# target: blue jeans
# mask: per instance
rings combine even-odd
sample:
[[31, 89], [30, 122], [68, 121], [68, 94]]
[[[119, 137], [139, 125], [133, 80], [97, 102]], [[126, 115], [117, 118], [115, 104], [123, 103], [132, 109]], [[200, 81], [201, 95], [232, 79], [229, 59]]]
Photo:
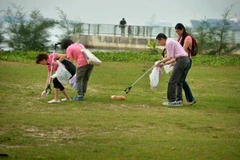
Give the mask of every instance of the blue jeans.
[[[186, 99], [188, 102], [193, 102], [195, 100], [193, 96], [190, 88], [187, 82], [186, 83], [186, 79], [188, 72], [187, 72], [184, 79], [183, 85], [183, 89], [185, 93]], [[192, 65], [192, 60], [190, 57], [190, 63], [188, 71], [189, 71]]]

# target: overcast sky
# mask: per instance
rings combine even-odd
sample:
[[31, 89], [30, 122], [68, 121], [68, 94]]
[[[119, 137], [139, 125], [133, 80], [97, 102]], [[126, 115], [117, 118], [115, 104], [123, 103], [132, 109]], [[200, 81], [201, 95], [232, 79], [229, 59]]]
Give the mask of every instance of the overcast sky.
[[19, 6], [23, 7], [25, 12], [30, 13], [34, 9], [39, 9], [42, 14], [46, 17], [59, 19], [58, 16], [58, 12], [56, 8], [58, 7], [66, 13], [69, 19], [74, 20], [78, 20], [86, 23], [113, 24], [118, 24], [120, 20], [124, 17], [129, 25], [145, 25], [152, 20], [157, 21], [165, 21], [171, 23], [174, 27], [176, 23], [182, 23], [186, 25], [190, 24], [190, 19], [194, 19], [201, 20], [205, 18], [220, 18], [225, 9], [234, 3], [239, 2], [239, 3], [234, 6], [232, 12], [237, 15], [240, 20], [240, 1], [240, 0], [41, 0], [37, 1], [31, 0], [0, 0], [0, 10], [7, 10], [8, 6], [11, 6], [10, 3], [13, 3]]

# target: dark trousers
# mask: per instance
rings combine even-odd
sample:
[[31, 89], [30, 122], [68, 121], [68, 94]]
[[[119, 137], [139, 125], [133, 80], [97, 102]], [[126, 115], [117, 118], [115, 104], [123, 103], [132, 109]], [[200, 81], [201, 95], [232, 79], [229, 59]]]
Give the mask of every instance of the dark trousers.
[[[74, 76], [76, 72], [76, 68], [75, 65], [70, 62], [66, 60], [62, 61], [62, 62], [65, 66], [66, 68], [70, 73], [72, 76], [71, 75], [70, 80], [72, 77], [73, 75]], [[53, 80], [54, 88], [56, 88], [60, 89], [60, 91], [64, 90], [65, 89], [63, 85], [59, 82], [57, 78], [54, 78]]]
[[88, 65], [80, 67], [77, 69], [76, 80], [76, 88], [78, 96], [83, 97], [84, 97], [85, 94], [87, 90], [88, 82], [89, 79], [93, 69], [93, 65], [88, 64]]
[[185, 79], [188, 72], [189, 67], [190, 63], [190, 59], [187, 57], [183, 58], [181, 58], [177, 59], [173, 69], [173, 71], [169, 80], [168, 84], [167, 97], [169, 102], [173, 102], [175, 101], [182, 100], [182, 91], [183, 83]]
[[[193, 96], [190, 88], [187, 82], [186, 83], [186, 78], [188, 73], [187, 71], [183, 84], [183, 89], [185, 93], [186, 99], [189, 103], [190, 102], [194, 101], [194, 97]], [[192, 59], [190, 59], [190, 63], [188, 71], [189, 71], [192, 65]]]

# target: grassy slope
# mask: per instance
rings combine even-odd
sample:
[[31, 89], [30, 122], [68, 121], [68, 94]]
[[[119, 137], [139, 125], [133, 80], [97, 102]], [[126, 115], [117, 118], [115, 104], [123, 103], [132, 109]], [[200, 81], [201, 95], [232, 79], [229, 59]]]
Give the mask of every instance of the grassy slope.
[[[165, 101], [168, 75], [164, 74], [161, 78], [158, 90], [153, 93], [150, 88], [148, 75], [146, 76], [133, 87], [130, 93], [126, 97], [127, 101], [114, 101], [110, 99], [110, 95], [125, 95], [123, 90], [139, 78], [152, 64], [110, 62], [105, 62], [102, 66], [94, 68], [89, 84], [89, 89], [84, 102], [63, 102], [59, 104], [46, 104], [47, 100], [53, 99], [53, 93], [45, 99], [38, 98], [43, 88], [46, 76], [46, 69], [42, 66], [32, 64], [0, 61], [0, 154], [5, 153], [9, 155], [9, 159], [240, 159], [240, 153], [240, 107], [239, 103], [240, 89], [240, 67], [216, 67], [194, 66], [190, 71], [188, 80], [198, 104], [191, 106], [185, 106], [178, 108], [165, 107], [160, 104]], [[75, 93], [67, 86], [70, 95], [74, 97]]]

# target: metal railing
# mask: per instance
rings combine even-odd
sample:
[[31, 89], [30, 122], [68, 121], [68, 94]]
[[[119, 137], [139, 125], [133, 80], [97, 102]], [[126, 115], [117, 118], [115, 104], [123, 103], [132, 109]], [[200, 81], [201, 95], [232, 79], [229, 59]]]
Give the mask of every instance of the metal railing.
[[[83, 23], [81, 27], [82, 35], [94, 35], [109, 36], [113, 36], [132, 37], [136, 37], [155, 38], [159, 33], [163, 33], [166, 35], [170, 38], [175, 38], [176, 36], [175, 29], [172, 27], [151, 26], [142, 26], [128, 25], [124, 27], [123, 32], [119, 25], [103, 24], [91, 24]], [[129, 30], [129, 27], [131, 27], [131, 30]]]

